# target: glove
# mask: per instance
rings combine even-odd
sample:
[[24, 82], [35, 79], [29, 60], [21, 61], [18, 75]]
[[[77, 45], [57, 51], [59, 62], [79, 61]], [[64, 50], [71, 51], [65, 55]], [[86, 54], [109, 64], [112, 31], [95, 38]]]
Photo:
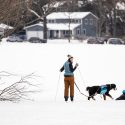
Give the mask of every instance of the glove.
[[78, 63], [76, 63], [75, 67], [78, 67]]

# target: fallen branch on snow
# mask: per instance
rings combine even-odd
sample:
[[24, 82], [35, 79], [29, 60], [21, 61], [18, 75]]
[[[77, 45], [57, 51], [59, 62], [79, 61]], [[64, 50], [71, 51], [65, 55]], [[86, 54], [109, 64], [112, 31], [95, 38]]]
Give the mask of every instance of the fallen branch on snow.
[[[33, 94], [37, 92], [41, 92], [37, 89], [39, 88], [38, 85], [39, 84], [34, 84], [31, 82], [37, 81], [36, 78], [41, 76], [38, 76], [33, 73], [30, 74], [22, 77], [19, 80], [11, 84], [10, 85], [11, 81], [8, 82], [6, 87], [5, 87], [1, 90], [0, 91], [0, 101], [9, 101], [16, 102], [24, 99], [27, 100], [31, 100], [28, 95], [31, 94]], [[7, 77], [18, 76], [4, 71], [1, 72], [0, 73], [0, 80], [2, 80], [4, 76], [5, 78], [6, 76], [5, 80]], [[4, 84], [3, 82], [2, 85]]]

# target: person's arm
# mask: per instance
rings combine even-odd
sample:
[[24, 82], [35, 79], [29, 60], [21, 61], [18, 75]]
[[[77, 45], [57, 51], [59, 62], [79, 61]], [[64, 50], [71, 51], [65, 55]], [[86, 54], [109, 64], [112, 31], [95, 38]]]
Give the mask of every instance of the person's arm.
[[64, 69], [64, 65], [60, 70], [61, 73]]
[[73, 69], [73, 66], [71, 62], [69, 65], [69, 67], [71, 72], [74, 72], [76, 69], [78, 65], [77, 63]]

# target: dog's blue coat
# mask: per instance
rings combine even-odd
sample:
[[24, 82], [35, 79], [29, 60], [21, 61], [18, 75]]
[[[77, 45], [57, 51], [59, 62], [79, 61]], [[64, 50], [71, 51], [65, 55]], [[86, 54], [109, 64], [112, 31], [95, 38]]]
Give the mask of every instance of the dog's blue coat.
[[100, 94], [102, 94], [102, 95], [106, 93], [107, 91], [107, 86], [105, 85], [103, 85], [99, 88], [101, 88]]

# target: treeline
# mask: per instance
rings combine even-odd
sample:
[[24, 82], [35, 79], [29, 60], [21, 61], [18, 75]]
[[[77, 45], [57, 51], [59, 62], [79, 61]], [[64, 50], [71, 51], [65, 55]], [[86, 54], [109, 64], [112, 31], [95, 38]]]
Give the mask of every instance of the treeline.
[[101, 36], [107, 35], [114, 36], [124, 36], [125, 34], [125, 0], [0, 0], [0, 23], [5, 23], [14, 27], [14, 31], [16, 31], [16, 32], [23, 28], [24, 26], [29, 25], [35, 23], [39, 21], [43, 21], [44, 23], [44, 38], [47, 38], [46, 20], [46, 16], [51, 13], [55, 11], [59, 12], [60, 11], [72, 11], [70, 12], [77, 11], [89, 11], [96, 15], [99, 19], [98, 27], [99, 27], [98, 35]]

